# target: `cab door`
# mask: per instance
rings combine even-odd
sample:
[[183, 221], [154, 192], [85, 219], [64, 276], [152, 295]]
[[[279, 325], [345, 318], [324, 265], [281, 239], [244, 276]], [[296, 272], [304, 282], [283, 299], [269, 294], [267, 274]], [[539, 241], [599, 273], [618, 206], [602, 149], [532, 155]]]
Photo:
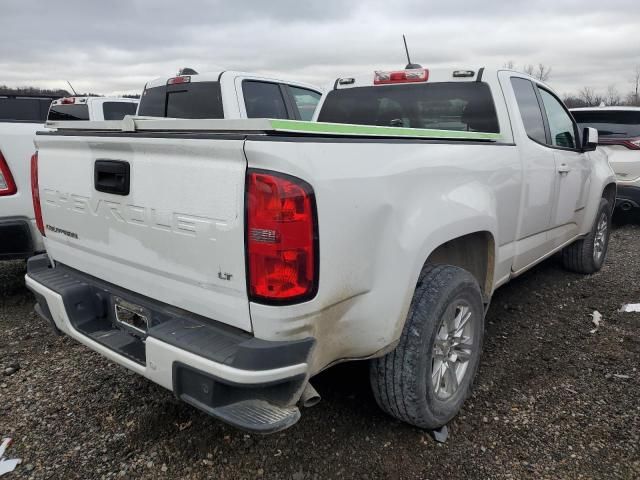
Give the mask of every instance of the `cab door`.
[[583, 216], [590, 179], [591, 170], [588, 156], [581, 151], [577, 127], [570, 114], [560, 100], [553, 94], [541, 86], [536, 86], [543, 107], [548, 146], [553, 150], [556, 171], [555, 182], [555, 200], [551, 213], [551, 225], [550, 233], [553, 246], [557, 247], [576, 236]]
[[556, 161], [554, 152], [547, 144], [547, 134], [544, 117], [536, 87], [530, 79], [511, 72], [501, 72], [501, 81], [506, 98], [511, 107], [513, 133], [519, 148], [522, 166], [522, 188], [520, 202], [520, 212], [513, 252], [512, 271], [518, 272], [545, 255], [553, 249], [552, 242], [549, 232], [551, 228], [551, 213], [556, 200]]

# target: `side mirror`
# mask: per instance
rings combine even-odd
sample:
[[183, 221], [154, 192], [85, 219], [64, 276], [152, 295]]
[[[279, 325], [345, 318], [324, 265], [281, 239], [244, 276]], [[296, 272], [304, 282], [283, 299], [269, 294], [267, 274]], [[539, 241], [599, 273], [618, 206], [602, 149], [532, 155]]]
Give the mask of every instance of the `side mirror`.
[[583, 136], [582, 149], [584, 152], [591, 151], [595, 151], [598, 144], [598, 131], [594, 128], [586, 127], [583, 131]]

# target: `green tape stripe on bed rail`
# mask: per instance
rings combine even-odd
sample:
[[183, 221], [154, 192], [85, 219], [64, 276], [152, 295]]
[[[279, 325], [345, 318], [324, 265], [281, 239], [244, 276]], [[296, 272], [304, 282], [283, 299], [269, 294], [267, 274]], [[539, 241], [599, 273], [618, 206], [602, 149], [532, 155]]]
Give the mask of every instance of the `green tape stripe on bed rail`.
[[286, 120], [270, 119], [271, 127], [276, 131], [298, 133], [375, 136], [410, 137], [445, 139], [486, 140], [499, 140], [502, 138], [500, 134], [492, 133], [426, 129], [376, 126], [330, 123], [290, 120]]

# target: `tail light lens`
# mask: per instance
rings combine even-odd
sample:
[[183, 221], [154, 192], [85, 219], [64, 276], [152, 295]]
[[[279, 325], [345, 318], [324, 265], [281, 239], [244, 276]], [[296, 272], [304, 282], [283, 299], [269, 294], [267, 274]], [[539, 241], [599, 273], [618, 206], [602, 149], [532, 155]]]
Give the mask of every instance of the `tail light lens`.
[[318, 249], [317, 216], [314, 193], [312, 187], [301, 179], [278, 173], [249, 169], [247, 175], [246, 202], [246, 232], [248, 283], [251, 300], [273, 304], [292, 303], [308, 300], [316, 294], [318, 283]]
[[374, 71], [374, 85], [401, 83], [407, 83], [424, 82], [428, 81], [429, 75], [429, 69], [411, 69], [396, 71]]
[[629, 139], [601, 139], [599, 142], [600, 145], [620, 145], [632, 150], [640, 150], [640, 138], [633, 138]]
[[33, 205], [37, 227], [41, 234], [45, 237], [45, 232], [42, 214], [39, 191], [38, 172], [38, 152], [35, 152], [31, 158], [31, 185]]
[[8, 165], [4, 157], [0, 151], [0, 196], [7, 196], [15, 194], [17, 192], [17, 188]]
[[190, 83], [192, 77], [188, 76], [176, 76], [178, 77], [169, 78], [167, 81], [167, 85], [173, 85], [177, 84]]

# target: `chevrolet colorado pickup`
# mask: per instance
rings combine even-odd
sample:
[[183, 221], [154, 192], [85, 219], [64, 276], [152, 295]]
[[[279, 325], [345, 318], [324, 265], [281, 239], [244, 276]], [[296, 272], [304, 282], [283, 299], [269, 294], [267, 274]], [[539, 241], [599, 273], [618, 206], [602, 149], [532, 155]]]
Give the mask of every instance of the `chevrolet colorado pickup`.
[[597, 130], [580, 131], [560, 99], [549, 87], [523, 74], [504, 70], [439, 70], [413, 69], [340, 79], [324, 94], [313, 122], [279, 119], [216, 120], [128, 118], [121, 122], [59, 123], [56, 131], [38, 133], [32, 175], [35, 208], [48, 253], [29, 259], [26, 282], [37, 298], [36, 310], [59, 330], [123, 366], [173, 391], [178, 398], [228, 423], [255, 432], [273, 432], [293, 425], [300, 417], [299, 405], [312, 405], [319, 397], [309, 382], [315, 374], [341, 361], [370, 359], [370, 382], [379, 405], [392, 416], [422, 428], [439, 429], [457, 414], [470, 390], [480, 359], [485, 313], [495, 289], [558, 251], [568, 269], [588, 274], [599, 271], [606, 257], [616, 180], [604, 155], [596, 151]]
[[45, 251], [41, 236], [36, 228], [29, 183], [29, 161], [35, 150], [33, 143], [35, 132], [43, 128], [49, 107], [54, 97], [42, 95], [35, 96], [19, 95], [0, 95], [0, 260], [27, 258], [35, 253]]

